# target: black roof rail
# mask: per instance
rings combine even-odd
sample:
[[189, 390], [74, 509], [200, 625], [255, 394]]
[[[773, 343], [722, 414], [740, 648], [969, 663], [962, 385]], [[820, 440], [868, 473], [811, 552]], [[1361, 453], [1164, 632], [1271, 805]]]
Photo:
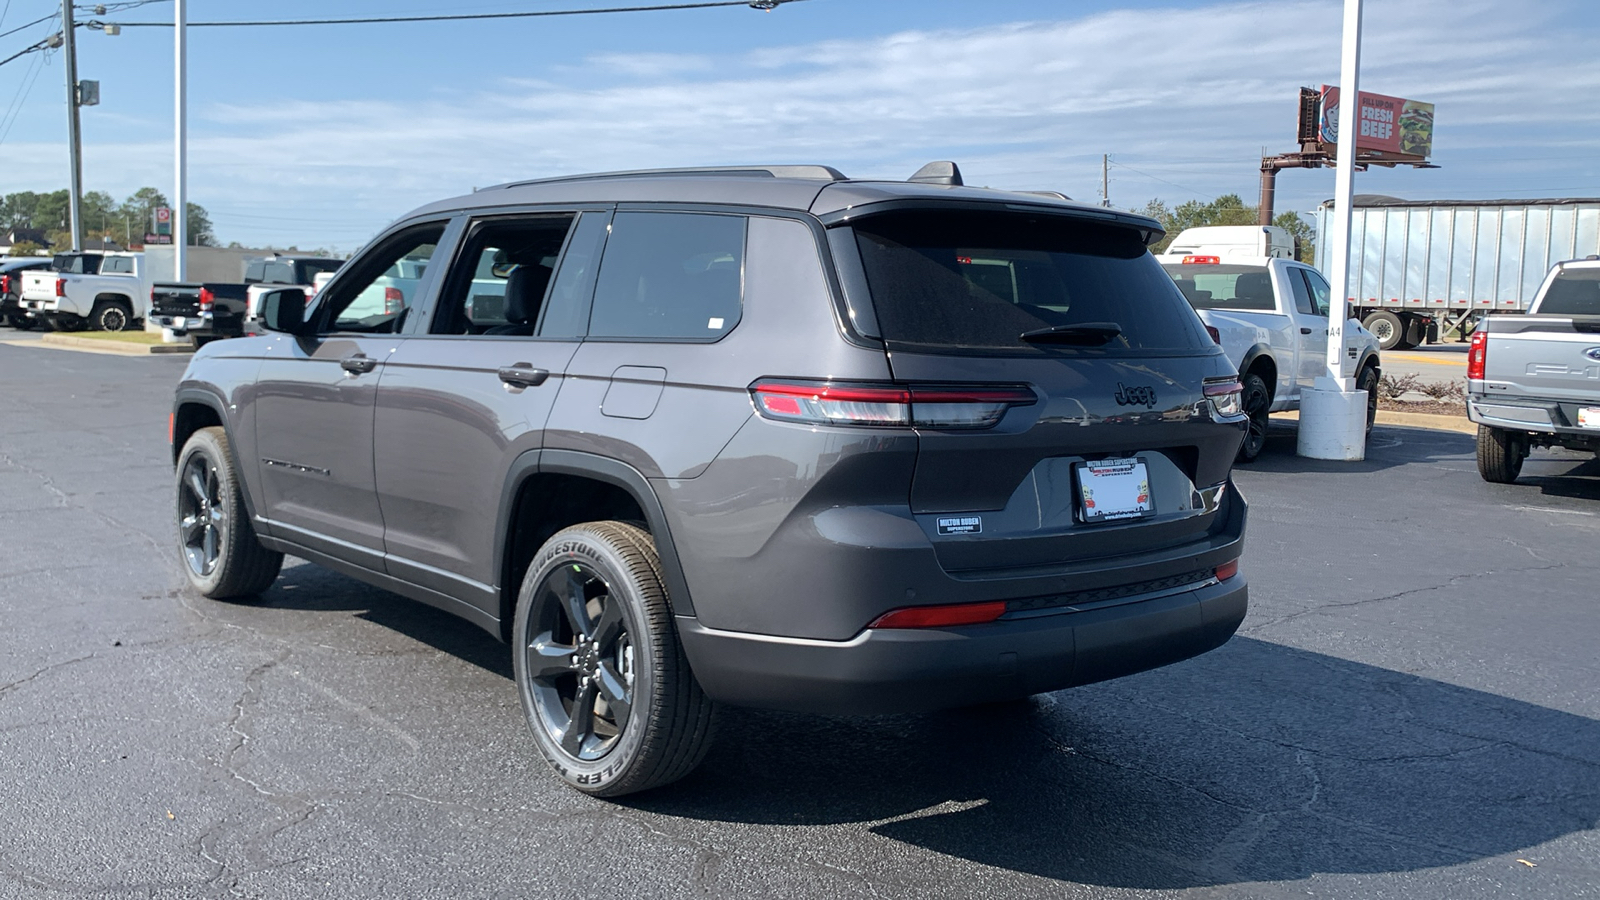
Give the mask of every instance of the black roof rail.
[[731, 166], [651, 169], [582, 174], [512, 182], [481, 189], [494, 190], [540, 184], [619, 178], [679, 176], [718, 177], [723, 176], [810, 179], [833, 181], [849, 180], [842, 172], [829, 166], [821, 165], [768, 165], [764, 166]]

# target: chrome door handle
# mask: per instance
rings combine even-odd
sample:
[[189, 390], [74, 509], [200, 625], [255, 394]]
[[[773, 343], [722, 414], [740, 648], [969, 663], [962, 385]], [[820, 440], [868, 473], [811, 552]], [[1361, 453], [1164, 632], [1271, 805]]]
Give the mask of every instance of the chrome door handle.
[[357, 354], [340, 360], [340, 366], [347, 372], [353, 374], [362, 374], [369, 373], [376, 368], [377, 361], [362, 354]]
[[545, 382], [549, 374], [548, 370], [533, 368], [528, 363], [517, 363], [511, 366], [501, 367], [497, 370], [498, 378], [508, 386], [522, 388], [537, 386]]

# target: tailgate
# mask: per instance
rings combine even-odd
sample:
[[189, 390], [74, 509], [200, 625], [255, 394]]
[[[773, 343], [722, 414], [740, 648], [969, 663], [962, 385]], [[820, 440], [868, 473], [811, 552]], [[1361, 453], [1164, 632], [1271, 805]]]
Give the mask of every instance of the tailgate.
[[1595, 402], [1600, 402], [1600, 316], [1564, 317], [1497, 317], [1490, 319], [1485, 360], [1485, 387], [1495, 396]]
[[1217, 487], [1225, 482], [1242, 435], [1242, 417], [1220, 418], [1204, 395], [1205, 381], [1232, 381], [1236, 372], [1132, 229], [1016, 213], [920, 212], [872, 216], [852, 226], [895, 382], [934, 385], [1013, 385], [1028, 388], [1037, 402], [1011, 406], [997, 424], [986, 428], [918, 427], [919, 450], [909, 501], [946, 571], [972, 573], [1103, 561], [1202, 542], [1219, 526]]
[[152, 291], [151, 309], [153, 314], [163, 316], [179, 316], [183, 317], [196, 316], [200, 313], [199, 292], [198, 288], [165, 287], [158, 285]]

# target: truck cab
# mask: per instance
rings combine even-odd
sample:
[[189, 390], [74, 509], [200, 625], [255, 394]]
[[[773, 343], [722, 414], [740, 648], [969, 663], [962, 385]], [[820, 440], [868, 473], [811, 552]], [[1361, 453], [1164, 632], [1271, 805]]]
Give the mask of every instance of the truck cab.
[[[1317, 269], [1284, 257], [1228, 254], [1236, 245], [1190, 244], [1200, 253], [1167, 253], [1156, 257], [1239, 371], [1244, 389], [1244, 407], [1251, 420], [1251, 431], [1239, 450], [1239, 462], [1252, 461], [1263, 449], [1270, 413], [1299, 409], [1301, 392], [1325, 372], [1332, 289]], [[1377, 340], [1353, 318], [1345, 323], [1346, 364], [1353, 362], [1357, 388], [1368, 393], [1368, 430], [1375, 419], [1378, 383], [1381, 372]]]

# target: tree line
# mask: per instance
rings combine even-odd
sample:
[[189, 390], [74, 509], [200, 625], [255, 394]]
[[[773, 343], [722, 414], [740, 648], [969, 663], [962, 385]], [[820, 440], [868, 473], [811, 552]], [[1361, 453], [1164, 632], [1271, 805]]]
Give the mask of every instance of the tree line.
[[[1259, 207], [1246, 205], [1238, 194], [1226, 194], [1208, 203], [1189, 201], [1170, 209], [1160, 198], [1151, 201], [1138, 211], [1160, 221], [1167, 232], [1166, 237], [1151, 248], [1154, 253], [1163, 253], [1176, 236], [1186, 228], [1219, 225], [1254, 225], [1258, 223]], [[1274, 217], [1273, 224], [1283, 228], [1299, 241], [1298, 261], [1311, 264], [1315, 257], [1315, 228], [1294, 212], [1284, 212]]]
[[[153, 217], [155, 208], [171, 206], [164, 194], [155, 188], [143, 187], [119, 203], [108, 192], [90, 191], [83, 195], [80, 205], [84, 239], [87, 244], [97, 244], [104, 238], [126, 247], [134, 243], [142, 243], [146, 233], [154, 230]], [[66, 189], [46, 193], [20, 192], [0, 196], [0, 231], [8, 233], [15, 229], [29, 229], [42, 232], [52, 249], [62, 249], [71, 247], [69, 219], [70, 192]], [[189, 244], [197, 246], [217, 246], [217, 241], [209, 214], [200, 204], [187, 203], [187, 235]]]

